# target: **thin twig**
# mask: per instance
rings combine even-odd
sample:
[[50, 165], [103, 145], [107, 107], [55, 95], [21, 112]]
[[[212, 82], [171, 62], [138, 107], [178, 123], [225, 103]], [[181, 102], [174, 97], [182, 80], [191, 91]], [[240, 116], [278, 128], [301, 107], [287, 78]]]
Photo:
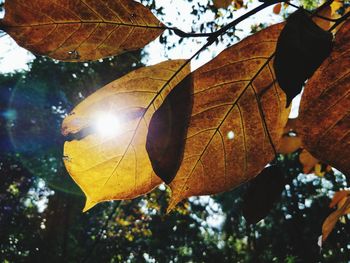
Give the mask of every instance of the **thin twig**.
[[218, 39], [217, 38], [224, 33], [229, 29], [235, 26], [239, 23], [253, 15], [269, 6], [276, 4], [276, 3], [285, 2], [285, 0], [273, 0], [271, 1], [265, 2], [259, 6], [250, 11], [238, 18], [228, 24], [220, 29], [214, 32], [210, 33], [187, 33], [177, 28], [173, 27], [166, 27], [166, 29], [175, 31], [174, 32], [174, 33], [181, 37], [208, 37], [208, 41], [211, 41], [212, 38]]
[[177, 35], [181, 37], [209, 37], [214, 33], [188, 33], [181, 30], [175, 27], [166, 27], [166, 29], [171, 30]]

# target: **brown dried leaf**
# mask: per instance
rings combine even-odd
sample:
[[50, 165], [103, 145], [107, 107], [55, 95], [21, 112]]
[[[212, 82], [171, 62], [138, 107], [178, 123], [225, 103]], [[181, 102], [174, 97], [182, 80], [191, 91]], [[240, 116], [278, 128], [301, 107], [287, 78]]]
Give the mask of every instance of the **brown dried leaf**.
[[299, 126], [298, 130], [302, 139], [304, 147], [315, 157], [323, 162], [331, 165], [346, 174], [350, 174], [350, 74], [350, 19], [340, 29], [337, 34], [333, 50], [329, 58], [328, 57], [307, 83], [302, 99], [300, 109]]
[[[184, 64], [185, 60], [174, 60], [136, 70], [98, 90], [75, 107], [71, 114], [64, 119], [62, 126], [63, 135], [80, 133], [86, 137], [65, 142], [64, 149], [64, 162], [68, 172], [85, 193], [87, 199], [84, 211], [89, 209], [99, 202], [110, 200], [131, 199], [148, 192], [162, 182], [154, 173], [145, 147], [149, 121], [154, 113], [170, 90], [188, 74], [190, 70], [188, 65], [177, 73]], [[104, 132], [112, 127], [112, 133], [105, 134], [97, 132], [95, 126], [102, 118], [104, 127], [96, 127]]]
[[272, 60], [278, 36], [284, 24], [279, 24], [270, 27], [256, 34], [225, 50], [214, 59], [191, 74], [187, 85], [193, 85], [193, 107], [191, 113], [182, 163], [174, 179], [170, 184], [172, 191], [172, 197], [169, 207], [171, 209], [184, 198], [192, 196], [219, 193], [233, 188], [257, 175], [274, 156], [274, 150], [271, 144], [277, 145], [283, 132], [283, 128], [287, 120], [289, 111], [285, 106], [285, 95], [276, 82], [272, 64]]
[[29, 50], [35, 54], [44, 55], [63, 61], [79, 61], [94, 60], [141, 48], [161, 34], [163, 30], [163, 26], [151, 12], [151, 11], [139, 3], [131, 0], [106, 0], [102, 1], [86, 0], [32, 0], [28, 1], [18, 0], [5, 1], [5, 18], [0, 21], [0, 28], [4, 30], [21, 46]]

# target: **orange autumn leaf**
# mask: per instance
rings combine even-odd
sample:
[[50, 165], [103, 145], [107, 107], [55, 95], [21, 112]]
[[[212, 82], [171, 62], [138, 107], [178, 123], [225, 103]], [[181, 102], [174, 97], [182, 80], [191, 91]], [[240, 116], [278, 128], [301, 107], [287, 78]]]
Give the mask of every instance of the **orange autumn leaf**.
[[[155, 111], [172, 88], [189, 73], [189, 66], [182, 68], [185, 63], [184, 59], [164, 62], [153, 66], [141, 68], [132, 72], [100, 89], [85, 99], [73, 109], [70, 115], [65, 118], [62, 125], [62, 131], [64, 135], [73, 134], [84, 137], [64, 142], [64, 163], [70, 175], [83, 191], [87, 198], [84, 211], [103, 201], [112, 200], [131, 199], [148, 192], [162, 182], [154, 173], [145, 147], [149, 121]], [[177, 71], [176, 78], [172, 78]]]
[[300, 105], [299, 132], [303, 142], [304, 147], [316, 158], [336, 168], [346, 174], [350, 173], [350, 116], [349, 112], [350, 106], [350, 40], [350, 20], [348, 20], [337, 32], [333, 50], [330, 56], [323, 63], [307, 83], [305, 89]]
[[[256, 176], [275, 155], [274, 148], [278, 143], [282, 135], [284, 126], [288, 117], [289, 109], [285, 108], [285, 95], [276, 82], [272, 64], [277, 38], [284, 24], [277, 24], [258, 33], [225, 50], [210, 62], [195, 71], [184, 81], [178, 85], [192, 88], [192, 111], [188, 117], [189, 123], [185, 143], [182, 162], [175, 177], [170, 184], [172, 196], [169, 206], [169, 211], [183, 199], [190, 196], [212, 194], [229, 190]], [[162, 115], [159, 111], [154, 116]]]
[[102, 1], [84, 0], [32, 0], [28, 1], [18, 0], [5, 1], [5, 17], [0, 22], [0, 29], [5, 31], [21, 46], [36, 54], [48, 56], [63, 61], [81, 61], [94, 60], [141, 48], [161, 34], [164, 28], [157, 18], [146, 7], [132, 0], [106, 0]]
[[280, 13], [282, 6], [282, 5], [283, 4], [280, 3], [276, 4], [273, 8], [273, 13], [277, 15]]

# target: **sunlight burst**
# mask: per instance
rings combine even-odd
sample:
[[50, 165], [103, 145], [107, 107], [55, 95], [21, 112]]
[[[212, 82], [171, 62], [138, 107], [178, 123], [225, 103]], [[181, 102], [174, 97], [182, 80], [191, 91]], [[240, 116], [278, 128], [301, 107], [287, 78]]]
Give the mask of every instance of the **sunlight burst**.
[[121, 131], [121, 123], [119, 119], [114, 115], [108, 112], [100, 112], [100, 113], [96, 115], [96, 118], [95, 127], [97, 131], [101, 136], [108, 137], [118, 135]]

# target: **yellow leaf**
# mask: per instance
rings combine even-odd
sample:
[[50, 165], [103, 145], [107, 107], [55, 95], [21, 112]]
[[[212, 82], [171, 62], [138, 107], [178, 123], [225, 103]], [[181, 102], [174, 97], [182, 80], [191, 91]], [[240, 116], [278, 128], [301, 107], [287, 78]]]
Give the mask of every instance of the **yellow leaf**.
[[63, 61], [79, 61], [94, 60], [141, 48], [161, 34], [164, 28], [157, 18], [144, 6], [132, 0], [105, 0], [101, 1], [87, 0], [32, 0], [28, 1], [18, 0], [5, 1], [5, 18], [0, 21], [0, 28], [7, 32], [17, 43], [35, 54], [44, 55]]
[[174, 60], [136, 70], [98, 90], [75, 107], [71, 114], [64, 119], [62, 126], [62, 134], [81, 134], [86, 136], [81, 139], [64, 142], [64, 162], [68, 172], [85, 193], [87, 200], [84, 212], [99, 202], [118, 199], [131, 199], [148, 192], [161, 183], [160, 179], [154, 174], [145, 147], [149, 121], [155, 111], [172, 88], [190, 72], [188, 65], [173, 78], [174, 74], [183, 66], [185, 60]]
[[325, 241], [329, 235], [332, 231], [340, 217], [347, 214], [349, 212], [350, 206], [350, 197], [347, 197], [343, 205], [335, 211], [328, 216], [324, 222], [322, 228], [322, 241]]
[[172, 191], [172, 197], [169, 207], [169, 211], [181, 200], [189, 196], [212, 194], [229, 190], [256, 176], [275, 155], [272, 144], [277, 145], [282, 135], [284, 127], [288, 117], [289, 109], [285, 109], [286, 102], [285, 95], [276, 82], [272, 64], [277, 38], [284, 24], [279, 24], [268, 28], [256, 34], [225, 50], [214, 59], [191, 74], [188, 83], [193, 89], [193, 106], [188, 128], [182, 163], [174, 179], [170, 184]]
[[329, 58], [328, 57], [307, 83], [305, 89], [302, 99], [300, 109], [299, 126], [298, 130], [304, 146], [314, 157], [336, 168], [346, 174], [350, 173], [350, 108], [350, 40], [350, 20], [348, 20], [339, 30], [336, 36], [334, 48]]

